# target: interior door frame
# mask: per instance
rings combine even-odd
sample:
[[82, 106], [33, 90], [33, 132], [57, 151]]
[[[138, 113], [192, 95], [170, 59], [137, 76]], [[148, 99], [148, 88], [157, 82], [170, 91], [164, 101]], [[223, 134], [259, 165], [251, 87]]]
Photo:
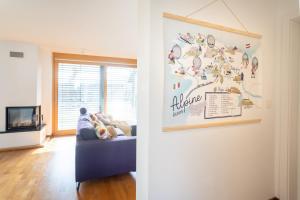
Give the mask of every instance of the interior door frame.
[[300, 188], [300, 168], [300, 156], [296, 157], [300, 152], [300, 124], [299, 126], [300, 118], [300, 105], [299, 101], [300, 89], [299, 73], [300, 59], [299, 60], [300, 52], [300, 41], [299, 36], [300, 28], [300, 24], [294, 20], [289, 16], [284, 16], [282, 22], [279, 32], [281, 36], [277, 38], [278, 42], [277, 62], [276, 87], [276, 111], [275, 136], [276, 134], [275, 143], [275, 194], [282, 200], [295, 200], [297, 195], [299, 200], [300, 191], [296, 188]]

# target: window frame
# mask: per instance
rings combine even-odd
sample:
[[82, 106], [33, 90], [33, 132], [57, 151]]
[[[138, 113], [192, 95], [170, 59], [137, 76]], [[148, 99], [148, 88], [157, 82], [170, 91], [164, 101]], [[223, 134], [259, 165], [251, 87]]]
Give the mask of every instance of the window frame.
[[[87, 65], [91, 64], [95, 65], [99, 65], [99, 67], [105, 67], [105, 71], [107, 67], [122, 67], [137, 68], [137, 60], [135, 59], [115, 57], [109, 57], [89, 55], [73, 54], [53, 52], [52, 56], [53, 60], [53, 77], [52, 100], [52, 135], [55, 136], [72, 135], [76, 134], [76, 129], [68, 130], [58, 130], [58, 68], [60, 63], [75, 64], [83, 64]], [[108, 111], [107, 110], [107, 75], [105, 72], [104, 77], [104, 112]]]

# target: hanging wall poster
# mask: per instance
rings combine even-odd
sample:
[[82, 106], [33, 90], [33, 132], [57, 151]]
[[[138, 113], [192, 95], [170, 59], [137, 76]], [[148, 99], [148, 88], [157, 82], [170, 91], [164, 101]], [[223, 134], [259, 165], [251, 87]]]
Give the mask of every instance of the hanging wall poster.
[[259, 122], [261, 117], [262, 101], [262, 67], [260, 52], [260, 35], [254, 34], [204, 22], [170, 14], [164, 12], [164, 95], [163, 118], [163, 131], [172, 131], [196, 128], [234, 124]]

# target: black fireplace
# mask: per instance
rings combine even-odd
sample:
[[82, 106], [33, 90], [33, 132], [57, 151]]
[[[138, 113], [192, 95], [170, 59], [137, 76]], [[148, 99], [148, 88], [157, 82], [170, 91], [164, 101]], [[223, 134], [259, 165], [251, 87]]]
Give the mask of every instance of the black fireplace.
[[42, 121], [41, 112], [41, 106], [26, 106], [22, 107], [6, 107], [6, 131], [19, 131], [34, 130], [38, 129], [41, 125]]

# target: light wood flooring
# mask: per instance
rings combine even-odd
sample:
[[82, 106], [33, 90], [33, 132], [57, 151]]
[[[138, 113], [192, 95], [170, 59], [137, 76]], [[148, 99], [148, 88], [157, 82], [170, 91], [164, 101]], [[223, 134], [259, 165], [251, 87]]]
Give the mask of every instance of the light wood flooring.
[[0, 152], [0, 200], [88, 200], [135, 200], [135, 174], [126, 174], [103, 179], [83, 182], [80, 187], [80, 190], [77, 194], [74, 173], [74, 158], [75, 136], [67, 137], [58, 137], [49, 141], [44, 148], [4, 152]]

